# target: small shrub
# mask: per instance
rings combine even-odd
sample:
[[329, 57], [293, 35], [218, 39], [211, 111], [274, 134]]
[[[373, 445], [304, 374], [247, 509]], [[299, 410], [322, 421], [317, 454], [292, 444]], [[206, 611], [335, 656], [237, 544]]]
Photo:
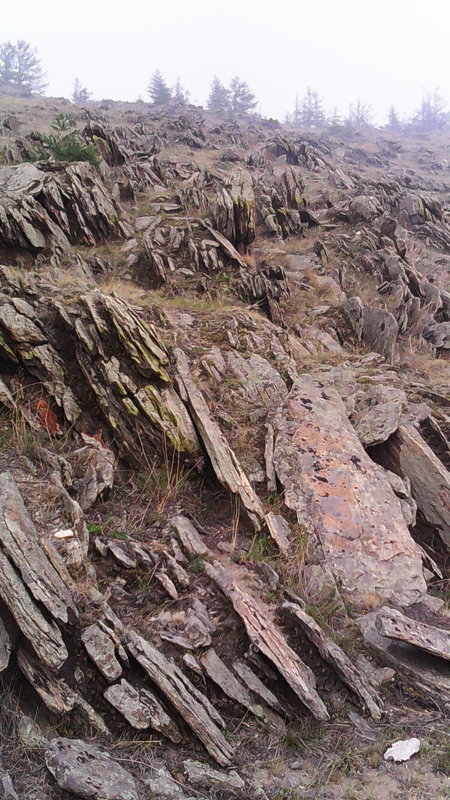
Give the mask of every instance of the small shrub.
[[51, 127], [56, 133], [43, 137], [44, 145], [36, 149], [32, 155], [33, 160], [45, 159], [52, 155], [57, 161], [85, 161], [90, 163], [97, 167], [100, 161], [93, 143], [85, 144], [81, 138], [79, 133], [76, 129], [76, 121], [68, 114], [61, 113], [56, 116]]
[[124, 531], [112, 530], [110, 532], [110, 536], [117, 539], [122, 540], [128, 540], [128, 535]]
[[189, 570], [195, 574], [203, 574], [205, 566], [205, 561], [203, 557], [198, 555], [192, 558], [189, 564]]
[[99, 523], [89, 523], [88, 522], [87, 527], [89, 534], [96, 535], [98, 535], [102, 533], [102, 529]]

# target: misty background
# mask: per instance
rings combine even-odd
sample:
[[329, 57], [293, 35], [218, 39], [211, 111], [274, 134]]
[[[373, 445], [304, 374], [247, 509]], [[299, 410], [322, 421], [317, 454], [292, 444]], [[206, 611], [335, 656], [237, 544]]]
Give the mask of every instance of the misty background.
[[449, 37], [450, 8], [446, 0], [379, 0], [375, 3], [358, 0], [323, 0], [316, 4], [308, 0], [280, 0], [276, 3], [252, 0], [230, 0], [212, 3], [208, 0], [173, 0], [166, 2], [131, 0], [81, 0], [71, 5], [57, 0], [18, 0], [3, 7], [0, 41], [26, 39], [36, 48], [46, 73], [47, 95], [71, 97], [75, 76], [93, 93], [93, 99], [148, 100], [147, 89], [150, 75], [159, 68], [171, 87], [179, 77], [191, 95], [191, 102], [205, 105], [214, 73], [227, 85], [235, 74], [247, 82], [258, 99], [258, 112], [281, 119], [293, 109], [297, 92], [301, 97], [309, 85], [319, 92], [329, 113], [336, 107], [345, 114], [358, 97], [372, 108], [374, 122], [385, 123], [389, 107], [393, 104], [401, 116], [410, 114], [419, 106], [424, 93], [438, 88], [443, 97], [450, 98]]

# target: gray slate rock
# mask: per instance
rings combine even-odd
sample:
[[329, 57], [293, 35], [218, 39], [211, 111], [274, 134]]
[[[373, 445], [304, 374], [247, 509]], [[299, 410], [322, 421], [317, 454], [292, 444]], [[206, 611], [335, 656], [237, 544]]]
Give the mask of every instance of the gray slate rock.
[[224, 790], [241, 792], [245, 787], [245, 782], [234, 769], [227, 773], [211, 768], [206, 764], [192, 760], [184, 760], [183, 767], [189, 781], [192, 785]]
[[58, 738], [53, 740], [45, 754], [45, 763], [61, 788], [69, 791], [81, 798], [94, 798], [94, 800], [140, 800], [135, 781], [131, 774], [113, 760], [108, 754], [101, 751], [95, 747], [80, 740], [73, 740], [65, 738]]
[[0, 778], [0, 797], [4, 800], [19, 800], [19, 797], [16, 792], [14, 788], [9, 774], [5, 773]]

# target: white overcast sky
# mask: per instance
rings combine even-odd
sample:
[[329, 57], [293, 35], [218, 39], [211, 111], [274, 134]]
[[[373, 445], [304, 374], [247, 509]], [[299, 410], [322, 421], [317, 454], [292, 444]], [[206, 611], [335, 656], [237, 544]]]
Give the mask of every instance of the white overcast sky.
[[158, 67], [171, 85], [179, 75], [194, 102], [205, 103], [213, 73], [226, 83], [236, 74], [246, 80], [259, 99], [259, 111], [282, 119], [287, 110], [292, 110], [297, 92], [302, 95], [308, 85], [318, 90], [329, 110], [336, 106], [343, 112], [359, 96], [383, 120], [391, 101], [401, 113], [410, 113], [420, 102], [423, 92], [437, 87], [450, 102], [450, 0], [274, 0], [74, 0], [2, 0], [0, 41], [26, 39], [38, 48], [49, 82], [47, 93], [53, 96], [70, 96], [75, 76], [93, 92], [95, 99], [105, 98], [131, 100], [145, 98], [149, 75]]

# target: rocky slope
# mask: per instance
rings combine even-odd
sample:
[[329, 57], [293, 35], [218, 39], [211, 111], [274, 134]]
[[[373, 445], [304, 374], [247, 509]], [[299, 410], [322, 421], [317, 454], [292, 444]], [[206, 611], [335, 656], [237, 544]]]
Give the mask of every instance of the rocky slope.
[[[385, 797], [408, 797], [401, 773], [391, 776], [378, 755], [390, 732], [415, 732], [428, 737], [427, 777], [416, 775], [422, 797], [445, 796], [446, 746], [442, 733], [450, 706], [449, 649], [446, 584], [450, 538], [449, 359], [450, 347], [450, 173], [444, 141], [402, 138], [375, 131], [346, 140], [285, 129], [275, 123], [215, 119], [192, 108], [156, 114], [144, 106], [111, 105], [78, 112], [85, 139], [97, 147], [101, 165], [27, 161], [53, 107], [42, 103], [9, 115], [0, 174], [0, 329], [2, 428], [0, 459], [0, 665], [4, 690], [4, 797], [30, 797], [55, 797], [138, 798], [163, 797], [370, 797], [363, 785], [388, 780]], [[355, 750], [343, 759], [342, 729]]]

